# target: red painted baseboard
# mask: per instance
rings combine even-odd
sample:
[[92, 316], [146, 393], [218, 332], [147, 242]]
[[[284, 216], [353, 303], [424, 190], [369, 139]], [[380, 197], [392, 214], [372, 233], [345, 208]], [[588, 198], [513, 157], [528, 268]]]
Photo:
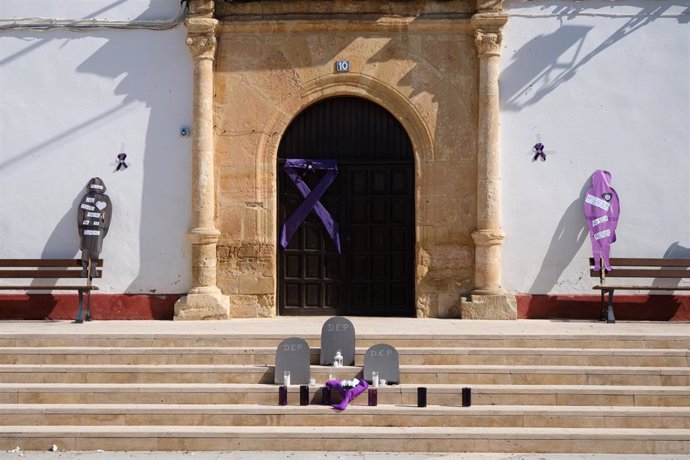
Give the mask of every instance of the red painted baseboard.
[[[174, 304], [183, 294], [152, 295], [103, 294], [92, 294], [92, 315], [95, 320], [173, 320]], [[78, 296], [74, 294], [11, 294], [0, 296], [0, 320], [73, 320], [76, 316], [78, 305]], [[600, 300], [599, 295], [541, 295], [517, 294], [518, 319], [549, 319], [553, 318], [590, 320], [599, 318]], [[615, 317], [620, 320], [683, 321], [690, 321], [690, 296], [651, 295], [616, 295], [614, 299]]]
[[[552, 318], [573, 319], [599, 319], [601, 297], [597, 295], [541, 295], [517, 294], [518, 318], [523, 319], [548, 319]], [[664, 295], [616, 295], [614, 297], [614, 312], [617, 320], [681, 321], [690, 321], [690, 296]]]
[[[91, 308], [93, 320], [173, 320], [174, 304], [183, 294], [157, 295], [97, 294], [92, 294], [91, 299]], [[0, 295], [0, 320], [75, 320], [78, 308], [78, 294], [38, 294]]]

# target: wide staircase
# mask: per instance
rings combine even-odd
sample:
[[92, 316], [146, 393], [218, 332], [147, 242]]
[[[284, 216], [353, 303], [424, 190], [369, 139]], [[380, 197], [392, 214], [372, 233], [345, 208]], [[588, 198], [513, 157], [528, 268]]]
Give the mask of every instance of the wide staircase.
[[[0, 449], [45, 450], [55, 444], [60, 450], [175, 451], [214, 450], [469, 452], [513, 452], [690, 454], [690, 333], [650, 333], [639, 327], [634, 333], [621, 334], [624, 323], [613, 325], [592, 324], [592, 332], [579, 324], [578, 334], [567, 334], [567, 324], [556, 331], [539, 331], [538, 323], [514, 322], [514, 328], [500, 333], [465, 333], [432, 330], [426, 326], [405, 333], [394, 323], [379, 318], [381, 333], [358, 331], [356, 366], [337, 368], [319, 366], [320, 328], [281, 327], [283, 334], [266, 330], [249, 332], [231, 321], [213, 333], [189, 331], [158, 334], [156, 328], [166, 323], [149, 322], [150, 332], [128, 332], [123, 322], [101, 323], [99, 331], [90, 331], [91, 324], [77, 325], [56, 324], [64, 331], [56, 334], [48, 321], [41, 330], [34, 323], [27, 332], [0, 332]], [[368, 407], [366, 392], [342, 413], [321, 404], [321, 387], [331, 373], [337, 378], [351, 378], [361, 372], [364, 350], [377, 343], [393, 344], [400, 354], [401, 384], [378, 388], [378, 406]], [[311, 375], [318, 383], [310, 389], [311, 405], [299, 406], [299, 386], [291, 386], [287, 406], [278, 406], [278, 387], [272, 383], [277, 343], [290, 336], [299, 336], [310, 343], [312, 360]], [[428, 389], [428, 407], [417, 407], [417, 389], [421, 385]], [[461, 407], [461, 388], [471, 387], [471, 407]], [[431, 320], [406, 321], [407, 328]]]

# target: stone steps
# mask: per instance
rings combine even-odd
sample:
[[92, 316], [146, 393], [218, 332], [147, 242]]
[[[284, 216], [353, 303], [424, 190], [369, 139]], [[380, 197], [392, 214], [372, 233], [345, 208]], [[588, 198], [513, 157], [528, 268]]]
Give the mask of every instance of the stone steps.
[[[542, 366], [494, 365], [400, 365], [400, 381], [422, 384], [514, 384], [609, 385], [690, 386], [690, 367]], [[0, 366], [0, 381], [8, 383], [34, 382], [39, 383], [265, 383], [273, 383], [275, 369], [271, 366], [245, 365], [54, 365], [10, 364]], [[319, 382], [324, 382], [332, 375], [335, 379], [351, 378], [361, 373], [362, 368], [355, 366], [336, 368], [325, 366], [311, 366], [311, 376]]]
[[[104, 384], [0, 383], [0, 404], [235, 404], [278, 405], [278, 386], [262, 384]], [[690, 387], [682, 386], [535, 385], [472, 385], [472, 406], [508, 405], [521, 406], [545, 405], [578, 407], [588, 406], [671, 407], [690, 407]], [[377, 388], [379, 404], [396, 405], [417, 405], [417, 384], [402, 384]], [[456, 385], [427, 385], [428, 403], [433, 405], [458, 406], [461, 401], [461, 387]], [[290, 405], [298, 404], [299, 387], [292, 385], [289, 390], [288, 400]], [[320, 387], [310, 388], [312, 404], [321, 404]], [[367, 405], [367, 399], [365, 394], [354, 401], [354, 405]]]
[[690, 407], [637, 407], [591, 406], [574, 407], [560, 406], [497, 406], [475, 405], [468, 407], [430, 405], [424, 408], [408, 405], [379, 405], [375, 407], [355, 405], [342, 412], [320, 405], [298, 406], [265, 406], [252, 404], [43, 404], [0, 404], [0, 425], [76, 425], [91, 426], [95, 425], [132, 426], [148, 425], [237, 426], [370, 426], [404, 427], [409, 426], [444, 427], [550, 427], [573, 428], [674, 428], [690, 429]]
[[[683, 335], [659, 335], [645, 334], [623, 335], [581, 334], [572, 336], [547, 334], [512, 334], [495, 335], [435, 334], [404, 335], [396, 334], [357, 334], [356, 346], [365, 349], [375, 344], [386, 343], [399, 348], [410, 347], [423, 348], [444, 347], [473, 348], [545, 348], [570, 349], [574, 348], [601, 349], [668, 349], [685, 350], [690, 349], [690, 337]], [[230, 334], [214, 334], [206, 336], [191, 334], [130, 334], [118, 332], [99, 331], [93, 334], [83, 334], [77, 330], [72, 334], [29, 334], [7, 333], [0, 337], [0, 347], [104, 347], [147, 347], [210, 348], [225, 347], [246, 348], [268, 347], [274, 350], [281, 341], [293, 334], [307, 341], [311, 348], [316, 349], [320, 348], [320, 334], [303, 334], [287, 332], [283, 334], [246, 334], [242, 333]]]
[[[574, 452], [656, 454], [690, 454], [690, 329], [679, 325], [667, 326], [637, 324], [486, 322], [384, 319], [357, 319], [356, 365], [338, 368], [318, 366], [321, 318], [280, 319], [259, 321], [203, 322], [96, 322], [80, 325], [54, 323], [0, 324], [0, 449], [44, 450], [55, 444], [63, 450], [327, 450], [437, 452]], [[361, 375], [365, 350], [378, 342], [394, 345], [400, 354], [402, 384], [378, 388], [379, 407], [368, 407], [366, 393], [341, 413], [321, 404], [321, 385], [331, 375], [339, 379]], [[311, 348], [311, 375], [320, 384], [310, 388], [310, 406], [299, 406], [299, 385], [289, 386], [288, 406], [278, 406], [278, 386], [272, 384], [276, 349], [281, 340], [293, 335], [306, 339]], [[418, 385], [427, 387], [428, 408], [416, 408]], [[461, 388], [472, 387], [472, 407], [461, 407]]]
[[[398, 349], [401, 365], [511, 365], [586, 366], [679, 367], [690, 366], [690, 349], [623, 349], [607, 348], [601, 349], [579, 348], [566, 349], [552, 348], [516, 348], [402, 347]], [[107, 364], [120, 365], [139, 365], [244, 364], [273, 365], [275, 361], [276, 347], [195, 347], [191, 348], [171, 347], [111, 347], [0, 347], [0, 364], [28, 364], [79, 365]], [[366, 349], [359, 346], [356, 350], [355, 364], [362, 366]], [[320, 349], [311, 349], [311, 364], [318, 365]]]
[[0, 426], [0, 449], [8, 450], [20, 445], [23, 450], [45, 450], [55, 443], [62, 450], [91, 451], [95, 450], [132, 451], [184, 451], [205, 450], [224, 451], [247, 450], [319, 451], [487, 452], [571, 452], [594, 453], [667, 454], [684, 454], [690, 452], [690, 430], [684, 429], [563, 428], [503, 427], [387, 427], [327, 426], [323, 427], [283, 426], [268, 427], [258, 426], [95, 426]]

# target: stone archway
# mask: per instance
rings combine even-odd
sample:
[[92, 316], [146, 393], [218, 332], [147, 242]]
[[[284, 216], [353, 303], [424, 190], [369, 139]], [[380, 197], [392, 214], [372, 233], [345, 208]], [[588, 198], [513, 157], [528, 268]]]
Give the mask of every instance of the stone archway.
[[[295, 185], [301, 181], [314, 190], [323, 179], [330, 182], [319, 202], [326, 211], [321, 218], [312, 212], [305, 216], [294, 235], [285, 236], [286, 247], [278, 244], [278, 310], [281, 315], [301, 315], [412, 316], [415, 312], [414, 289], [414, 253], [415, 243], [413, 150], [409, 137], [398, 120], [382, 107], [363, 98], [341, 96], [323, 99], [305, 109], [291, 123], [281, 139], [278, 155], [278, 233], [283, 224], [305, 200]], [[312, 169], [287, 169], [291, 176], [281, 172], [286, 163], [312, 167]], [[315, 171], [321, 164], [332, 171]], [[329, 235], [324, 221], [332, 231]]]

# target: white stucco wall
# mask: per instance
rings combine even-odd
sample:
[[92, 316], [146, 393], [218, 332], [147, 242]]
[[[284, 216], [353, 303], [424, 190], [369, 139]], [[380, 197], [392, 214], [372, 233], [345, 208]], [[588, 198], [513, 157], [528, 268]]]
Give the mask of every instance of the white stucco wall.
[[[594, 169], [608, 169], [621, 199], [622, 213], [613, 255], [659, 257], [669, 254], [690, 257], [690, 13], [690, 0], [546, 1], [507, 0], [505, 6], [510, 18], [504, 34], [501, 81], [503, 224], [506, 236], [503, 252], [503, 286], [515, 293], [592, 293], [586, 266], [590, 248], [582, 212], [582, 194]], [[181, 127], [191, 125], [192, 63], [186, 44], [184, 26], [168, 31], [0, 32], [0, 258], [77, 256], [76, 205], [89, 178], [99, 176], [105, 181], [116, 212], [102, 253], [106, 261], [105, 278], [99, 284], [105, 292], [152, 293], [185, 293], [189, 287], [190, 248], [185, 235], [190, 226], [191, 140], [178, 134]], [[67, 19], [95, 18], [113, 20], [173, 18], [179, 6], [179, 0], [1, 0], [0, 18], [41, 17]], [[531, 162], [531, 149], [539, 135], [549, 154], [547, 162]], [[129, 170], [114, 172], [115, 158], [122, 148], [128, 155]]]
[[[591, 249], [582, 210], [582, 197], [596, 168], [610, 171], [621, 202], [621, 216], [611, 256], [630, 257], [690, 257], [690, 0], [586, 1], [508, 1], [505, 5], [510, 18], [505, 30], [501, 64], [501, 124], [503, 224], [506, 235], [502, 262], [504, 287], [516, 293], [593, 293], [586, 265]], [[549, 154], [546, 162], [532, 162], [531, 150], [539, 134]]]
[[[185, 236], [191, 222], [191, 139], [179, 135], [180, 128], [192, 124], [192, 60], [185, 43], [186, 31], [183, 25], [168, 31], [0, 31], [0, 258], [56, 258], [79, 256], [76, 223], [77, 204], [90, 177], [99, 176], [104, 180], [115, 211], [102, 254], [106, 262], [104, 278], [99, 284], [104, 292], [129, 293], [185, 293], [189, 288], [190, 248]], [[35, 17], [62, 19], [94, 18], [107, 20], [168, 19], [177, 14], [180, 0], [59, 0], [3, 0], [0, 4], [0, 19]], [[123, 148], [130, 168], [115, 173], [116, 156]]]

